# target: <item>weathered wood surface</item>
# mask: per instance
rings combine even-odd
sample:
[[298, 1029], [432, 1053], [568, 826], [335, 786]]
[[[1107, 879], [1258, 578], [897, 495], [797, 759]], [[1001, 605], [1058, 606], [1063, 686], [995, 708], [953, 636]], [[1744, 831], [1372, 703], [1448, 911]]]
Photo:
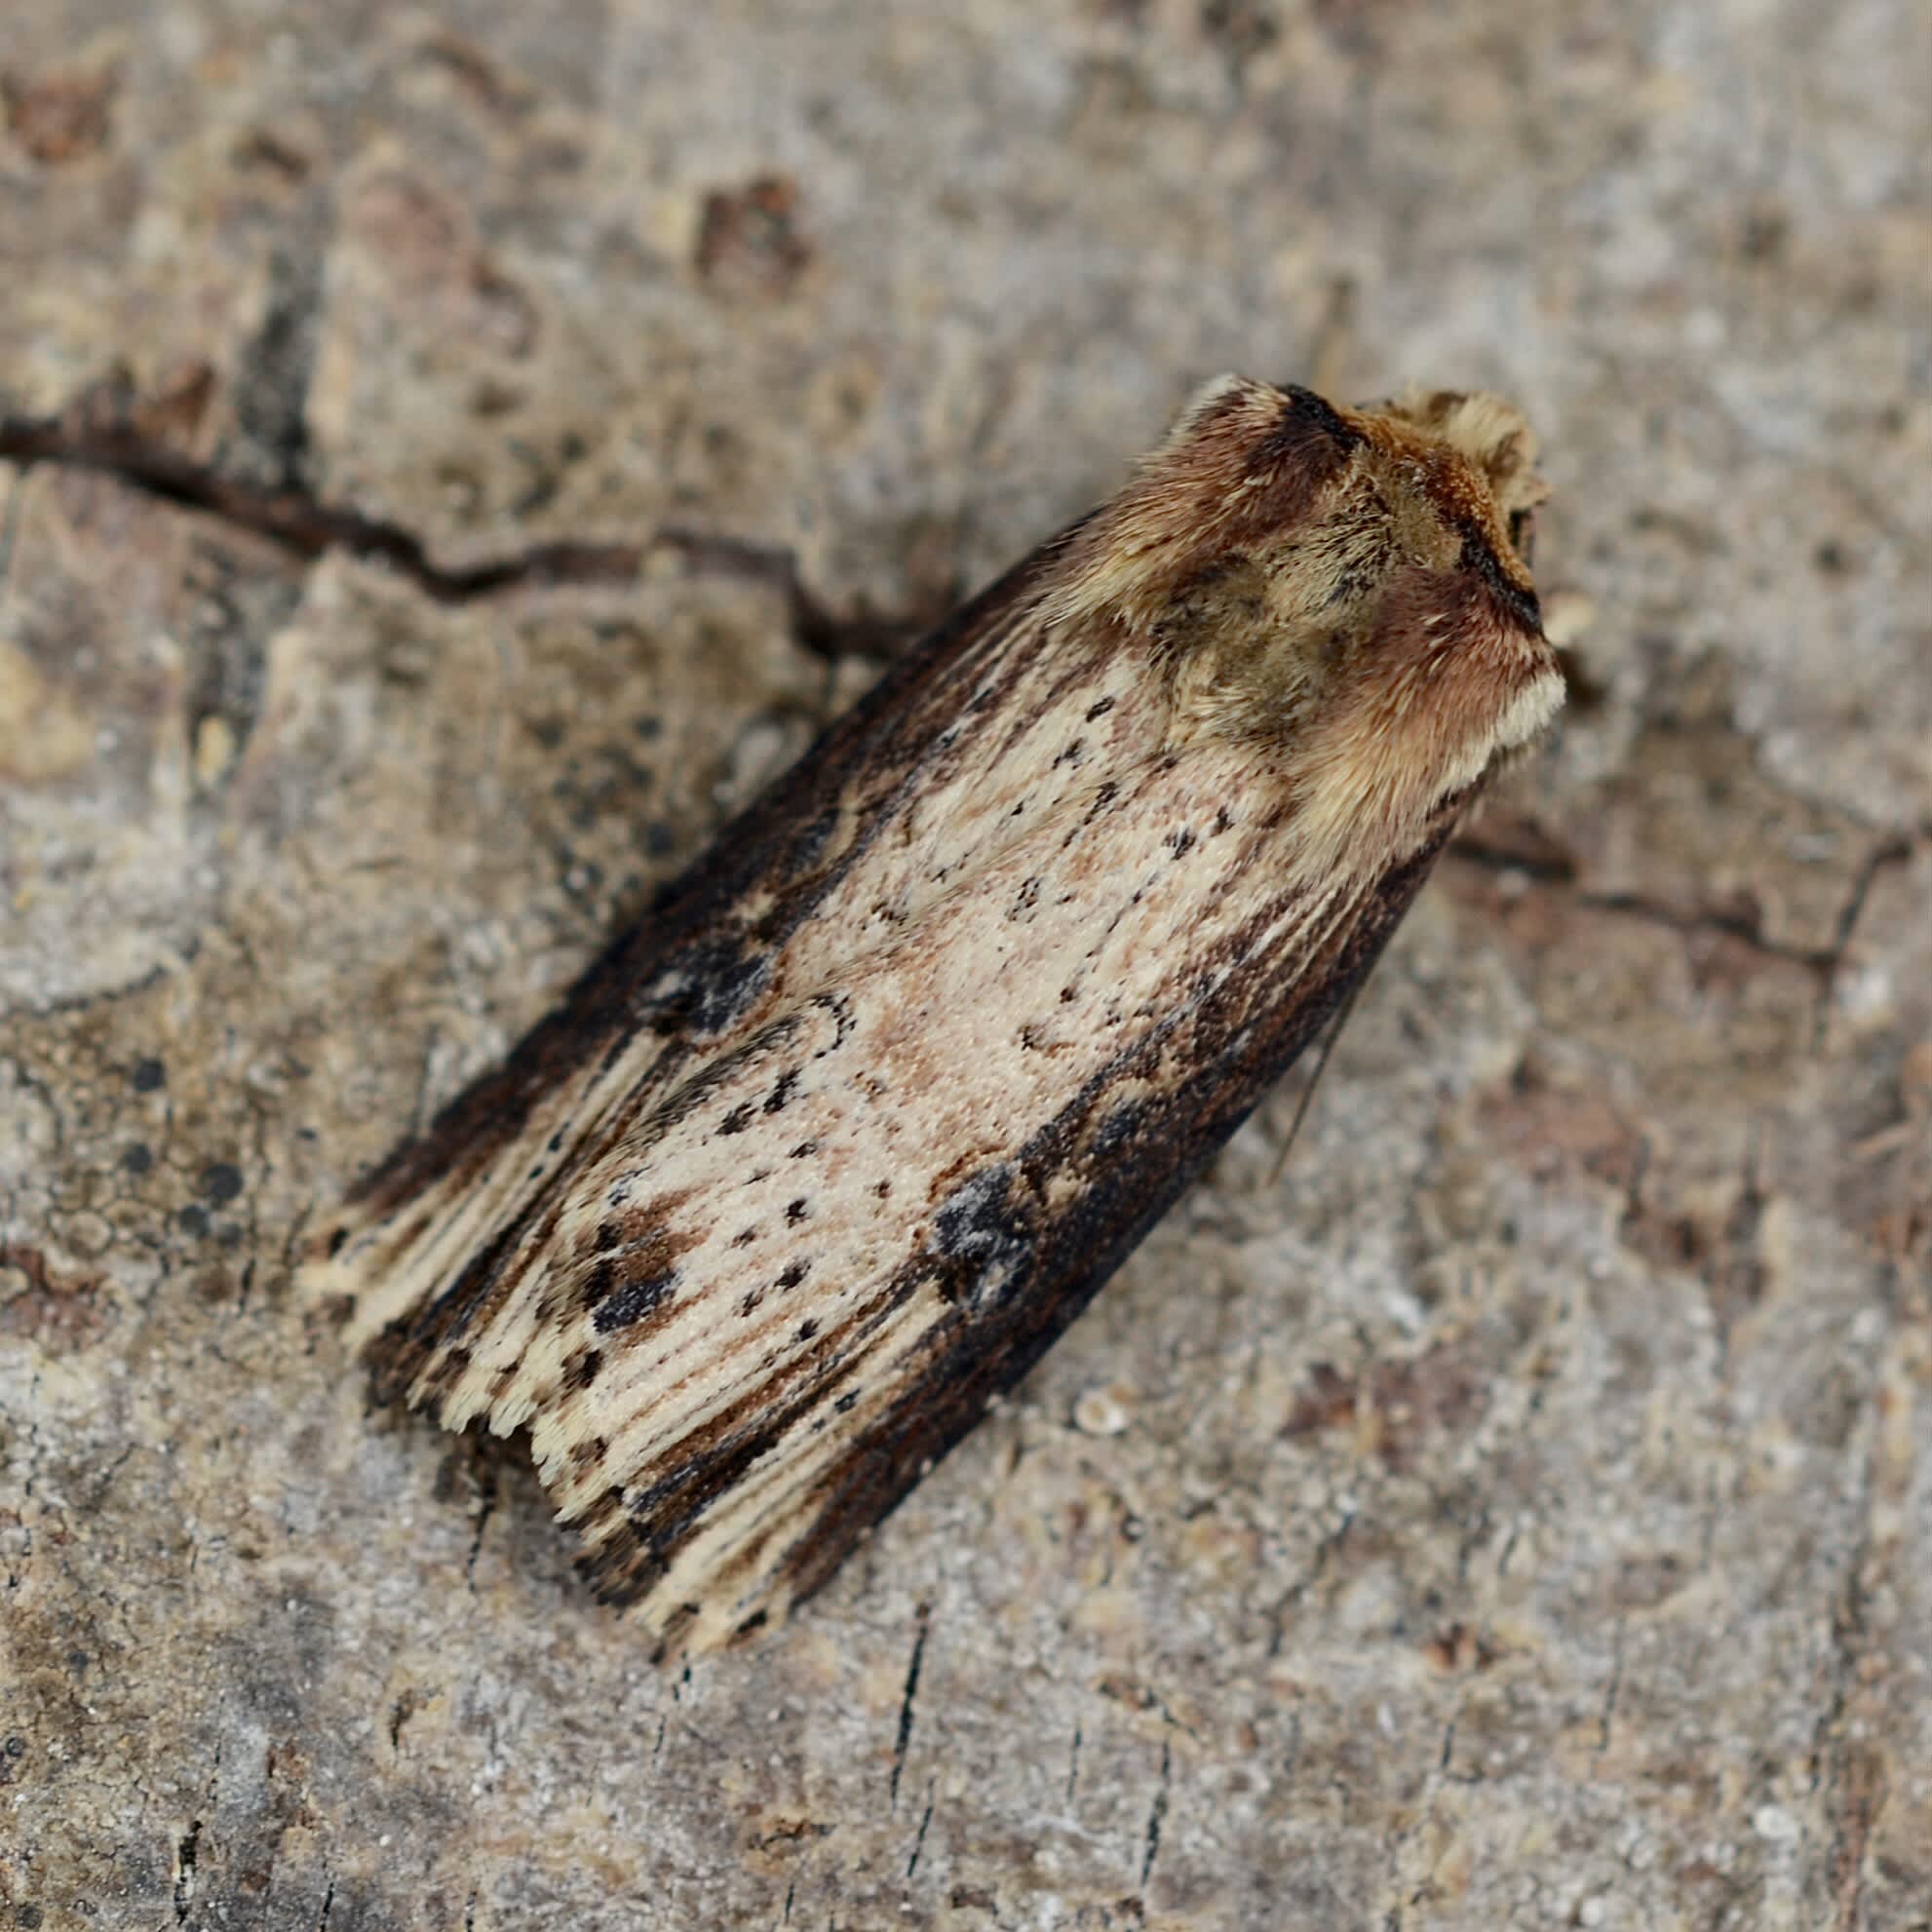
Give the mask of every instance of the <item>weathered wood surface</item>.
[[[77, 1927], [1906, 1927], [1932, 1920], [1932, 404], [1924, 320], [1932, 15], [1917, 5], [1133, 4], [684, 8], [646, 0], [440, 7], [10, 0], [0, 63], [0, 1921]], [[517, 1463], [384, 1412], [288, 1300], [288, 1259], [317, 1205], [528, 1023], [604, 933], [863, 682], [874, 618], [929, 612], [1104, 491], [1195, 379], [1228, 367], [1369, 396], [1413, 380], [1491, 383], [1526, 406], [1550, 451], [1539, 570], [1580, 672], [1562, 740], [1449, 859], [1359, 1009], [1283, 1179], [1269, 1178], [1295, 1096], [1284, 1092], [1030, 1380], [785, 1634], [668, 1679], [582, 1593]]]

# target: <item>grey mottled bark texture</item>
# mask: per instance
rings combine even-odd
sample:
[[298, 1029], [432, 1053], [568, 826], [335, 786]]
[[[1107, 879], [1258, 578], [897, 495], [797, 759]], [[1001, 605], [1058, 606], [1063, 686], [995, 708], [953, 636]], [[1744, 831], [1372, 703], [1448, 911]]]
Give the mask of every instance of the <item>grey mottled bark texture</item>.
[[[9, 0], [0, 64], [0, 433], [15, 453], [0, 487], [0, 1923], [87, 1927], [1904, 1927], [1932, 1923], [1932, 368], [1931, 12], [1912, 0], [1403, 5], [1387, 0], [746, 5]], [[865, 680], [835, 620], [928, 613], [1105, 491], [1194, 381], [1227, 367], [1368, 397], [1415, 381], [1502, 387], [1540, 426], [1558, 494], [1538, 539], [1549, 608], [1576, 637], [1579, 690], [1561, 736], [1448, 860], [1359, 1008], [1283, 1179], [1270, 1175], [1295, 1096], [1281, 1094], [1034, 1375], [788, 1631], [669, 1678], [582, 1591], [516, 1460], [385, 1412], [287, 1293], [305, 1218], [543, 1008], [595, 944]]]

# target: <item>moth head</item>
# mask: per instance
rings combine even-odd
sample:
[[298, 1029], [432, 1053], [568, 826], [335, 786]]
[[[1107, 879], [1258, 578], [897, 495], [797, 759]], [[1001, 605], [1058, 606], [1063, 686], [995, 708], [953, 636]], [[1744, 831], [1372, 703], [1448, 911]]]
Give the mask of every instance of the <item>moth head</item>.
[[1151, 652], [1168, 685], [1175, 744], [1231, 740], [1262, 750], [1296, 797], [1302, 829], [1334, 850], [1412, 844], [1434, 812], [1477, 786], [1495, 761], [1534, 737], [1558, 708], [1564, 683], [1543, 633], [1526, 555], [1529, 517], [1544, 494], [1531, 432], [1514, 406], [1491, 395], [1437, 391], [1361, 411], [1333, 406], [1306, 391], [1224, 376], [1199, 392], [1125, 489], [1075, 532], [1045, 607], [1052, 622], [1108, 626]]
[[1548, 484], [1535, 468], [1537, 445], [1535, 435], [1515, 406], [1489, 392], [1413, 392], [1399, 402], [1382, 405], [1382, 413], [1392, 421], [1405, 422], [1439, 439], [1475, 470], [1486, 485], [1489, 505], [1500, 524], [1496, 532], [1524, 568], [1526, 585], [1531, 561], [1534, 512], [1549, 495]]

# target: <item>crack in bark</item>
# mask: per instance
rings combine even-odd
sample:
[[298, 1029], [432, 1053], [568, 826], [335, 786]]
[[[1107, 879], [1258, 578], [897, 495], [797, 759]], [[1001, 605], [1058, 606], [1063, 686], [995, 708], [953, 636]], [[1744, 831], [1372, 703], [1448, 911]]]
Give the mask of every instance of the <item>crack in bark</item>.
[[1727, 911], [1706, 906], [1683, 906], [1632, 891], [1605, 892], [1583, 886], [1574, 863], [1565, 858], [1544, 858], [1526, 854], [1508, 845], [1490, 845], [1475, 834], [1465, 832], [1451, 843], [1447, 854], [1482, 870], [1516, 873], [1546, 889], [1565, 893], [1581, 908], [1657, 925], [1688, 937], [1706, 934], [1732, 939], [1759, 957], [1798, 966], [1827, 985], [1841, 965], [1875, 877], [1885, 867], [1909, 856], [1909, 842], [1900, 836], [1881, 841], [1866, 856], [1828, 946], [1807, 947], [1768, 938], [1756, 911]]
[[1624, 1679], [1626, 1619], [1619, 1617], [1614, 1634], [1611, 1670], [1599, 1717], [1599, 1735], [1594, 1754], [1601, 1757], [1608, 1748], [1618, 1701]]
[[1169, 1804], [1172, 1776], [1171, 1739], [1164, 1736], [1158, 1783], [1143, 1832], [1143, 1851], [1138, 1889], [1144, 1896], [1159, 1850], [1163, 1828]]
[[200, 1818], [191, 1820], [188, 1830], [177, 1841], [175, 1851], [175, 1873], [172, 1896], [172, 1901], [176, 1925], [185, 1924], [192, 1907], [196, 1886], [196, 1875], [203, 1823]]
[[835, 613], [804, 582], [790, 549], [668, 523], [638, 542], [548, 541], [460, 567], [442, 563], [409, 527], [296, 487], [255, 483], [185, 454], [126, 416], [84, 405], [58, 416], [0, 415], [0, 461], [73, 468], [107, 476], [161, 501], [206, 515], [284, 548], [307, 563], [336, 552], [385, 563], [436, 603], [453, 605], [531, 589], [576, 586], [628, 588], [653, 556], [675, 555], [693, 575], [715, 575], [765, 585], [784, 599], [792, 638], [805, 651], [831, 663], [846, 656], [890, 657], [923, 627], [923, 618]]
[[485, 1534], [498, 1504], [498, 1483], [495, 1468], [486, 1464], [482, 1469], [480, 1480], [480, 1499], [472, 1539], [465, 1565], [466, 1582], [471, 1595], [476, 1595], [476, 1569]]
[[930, 1625], [930, 1604], [920, 1604], [916, 1613], [915, 1636], [907, 1677], [898, 1725], [890, 1783], [890, 1804], [896, 1810], [901, 1780], [909, 1745], [913, 1719], [913, 1711]]
[[908, 1883], [913, 1879], [919, 1864], [935, 1805], [934, 1795], [936, 1780], [929, 1780], [924, 1810], [917, 1829], [913, 1845], [908, 1864], [905, 1876]]

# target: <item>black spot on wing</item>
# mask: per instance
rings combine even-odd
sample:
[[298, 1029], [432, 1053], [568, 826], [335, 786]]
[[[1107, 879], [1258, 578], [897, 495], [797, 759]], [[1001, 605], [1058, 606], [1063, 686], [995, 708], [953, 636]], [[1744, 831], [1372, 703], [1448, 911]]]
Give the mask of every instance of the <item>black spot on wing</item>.
[[1016, 1169], [1006, 1162], [979, 1170], [960, 1183], [937, 1206], [927, 1251], [941, 1291], [948, 1300], [963, 1301], [976, 1308], [1011, 1295], [1024, 1287], [1032, 1267], [1035, 1240], [1033, 1228], [1015, 1196]]
[[561, 1387], [566, 1392], [575, 1392], [587, 1389], [595, 1382], [603, 1365], [603, 1356], [599, 1349], [581, 1347], [572, 1352], [562, 1365]]
[[850, 997], [842, 993], [823, 993], [814, 995], [808, 1003], [813, 1009], [830, 1014], [833, 1024], [833, 1038], [814, 1051], [813, 1060], [822, 1060], [835, 1053], [844, 1045], [855, 1025]]
[[638, 996], [635, 1007], [637, 1021], [661, 1034], [689, 1032], [701, 1036], [723, 1031], [750, 1008], [770, 980], [771, 956], [768, 950], [749, 945], [728, 932], [706, 937], [675, 951]]
[[834, 803], [820, 811], [798, 831], [787, 858], [790, 869], [794, 875], [808, 872], [817, 863], [839, 824], [840, 811]]
[[[594, 1300], [593, 1326], [599, 1334], [609, 1334], [638, 1323], [666, 1301], [678, 1278], [678, 1270], [663, 1269], [618, 1285], [608, 1286], [600, 1296]], [[600, 1262], [593, 1274], [593, 1280], [610, 1266], [609, 1262]]]
[[1143, 1102], [1124, 1101], [1109, 1109], [1100, 1122], [1092, 1137], [1091, 1151], [1095, 1157], [1103, 1159], [1115, 1154], [1138, 1137], [1145, 1123], [1148, 1110]]

